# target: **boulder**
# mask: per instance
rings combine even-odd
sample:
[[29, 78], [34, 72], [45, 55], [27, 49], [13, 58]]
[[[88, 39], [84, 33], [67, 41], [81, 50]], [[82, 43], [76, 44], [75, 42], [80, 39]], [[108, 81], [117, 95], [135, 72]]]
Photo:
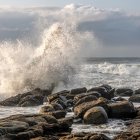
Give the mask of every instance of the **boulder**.
[[132, 118], [136, 116], [136, 111], [133, 104], [131, 102], [125, 101], [121, 101], [123, 102], [113, 103], [108, 105], [110, 109], [109, 117], [114, 118], [123, 118], [121, 119], [126, 118]]
[[97, 98], [101, 97], [101, 94], [97, 92], [96, 92], [92, 91], [94, 92], [83, 93], [75, 96], [74, 99], [75, 104], [76, 102], [84, 97], [92, 95], [92, 96], [96, 96]]
[[112, 140], [103, 134], [91, 133], [86, 133], [82, 132], [80, 133], [76, 133], [61, 137], [59, 140]]
[[126, 99], [121, 97], [116, 97], [118, 98], [115, 98], [112, 100], [117, 101], [128, 101]]
[[42, 107], [41, 106], [40, 113], [43, 113], [55, 111], [55, 110], [51, 104], [47, 105], [46, 105]]
[[108, 117], [106, 112], [103, 107], [97, 107], [99, 106], [95, 107], [94, 107], [88, 110], [84, 115], [84, 123], [89, 124], [103, 124], [108, 122]]
[[79, 88], [73, 89], [69, 92], [71, 93], [69, 94], [76, 95], [83, 93], [86, 93], [87, 90], [86, 87], [82, 87], [84, 88]]
[[54, 117], [57, 119], [60, 119], [65, 117], [66, 115], [66, 111], [62, 110], [58, 111], [56, 111], [48, 112], [44, 113], [44, 114], [53, 116]]
[[133, 102], [140, 103], [140, 95], [136, 94], [138, 95], [134, 95], [129, 98], [129, 101]]
[[44, 96], [40, 95], [28, 95], [20, 99], [20, 101], [17, 106], [25, 107], [32, 106], [37, 106], [43, 104]]
[[118, 88], [117, 90], [116, 88], [115, 94], [119, 96], [132, 96], [133, 94], [133, 90], [129, 88]]
[[38, 88], [33, 90], [32, 91], [21, 94], [19, 94], [15, 96], [13, 96], [5, 100], [0, 102], [0, 105], [5, 106], [20, 106], [24, 107], [29, 106], [35, 106], [43, 104], [44, 98], [50, 94], [51, 94], [51, 91], [47, 90], [42, 90]]
[[136, 89], [138, 90], [135, 90], [135, 94], [140, 94], [140, 89]]
[[64, 126], [64, 124], [66, 128], [68, 128], [72, 126], [73, 122], [73, 117], [67, 117], [65, 118], [60, 119], [59, 118], [58, 123]]
[[94, 87], [88, 90], [87, 92], [97, 92], [101, 94], [101, 97], [103, 97], [110, 100], [110, 99], [114, 97], [114, 93], [115, 89], [110, 89], [103, 86], [99, 86], [101, 87]]
[[80, 99], [76, 102], [74, 106], [77, 106], [83, 103], [89, 102], [92, 101], [97, 100], [97, 97], [92, 95], [88, 95], [90, 96], [86, 96]]
[[87, 110], [88, 110], [94, 107], [99, 106], [103, 107], [106, 111], [107, 113], [108, 111], [108, 106], [107, 105], [108, 101], [104, 98], [99, 98], [99, 99], [95, 101], [91, 101], [89, 102], [83, 103], [75, 107], [74, 108], [74, 112], [77, 117], [83, 118], [83, 116]]

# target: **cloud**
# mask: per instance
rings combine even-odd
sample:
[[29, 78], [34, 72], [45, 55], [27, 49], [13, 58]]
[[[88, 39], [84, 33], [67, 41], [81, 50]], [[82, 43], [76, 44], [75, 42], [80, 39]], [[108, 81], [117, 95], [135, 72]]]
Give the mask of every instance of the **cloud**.
[[[68, 25], [76, 25], [78, 31], [83, 32], [87, 32], [93, 34], [94, 38], [91, 42], [86, 42], [84, 50], [86, 50], [87, 54], [90, 52], [90, 55], [98, 56], [109, 56], [109, 51], [112, 57], [114, 55], [118, 56], [123, 55], [121, 56], [129, 55], [133, 54], [133, 56], [138, 55], [138, 51], [140, 50], [140, 15], [131, 15], [123, 12], [117, 9], [111, 10], [105, 10], [90, 6], [85, 6], [81, 5], [77, 6], [73, 4], [69, 4], [63, 8], [55, 7], [48, 7], [50, 8], [45, 7], [41, 8], [42, 7], [26, 8], [19, 9], [7, 8], [0, 8], [0, 41], [5, 40], [9, 40], [24, 39], [36, 44], [41, 38], [39, 35], [45, 28], [49, 28], [49, 26], [56, 22], [64, 22]], [[124, 54], [120, 51], [124, 49]], [[132, 49], [135, 52], [131, 53]], [[100, 51], [104, 51], [103, 53]]]

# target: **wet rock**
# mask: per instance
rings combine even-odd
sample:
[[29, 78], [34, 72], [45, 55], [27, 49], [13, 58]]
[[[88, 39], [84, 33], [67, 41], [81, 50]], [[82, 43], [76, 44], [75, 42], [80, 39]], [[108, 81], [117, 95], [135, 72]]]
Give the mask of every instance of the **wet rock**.
[[92, 101], [97, 100], [97, 97], [92, 95], [88, 95], [90, 96], [86, 96], [78, 100], [75, 104], [75, 106], [77, 106], [83, 103], [89, 102]]
[[73, 89], [69, 92], [71, 93], [69, 94], [76, 95], [83, 93], [86, 93], [87, 89], [84, 87], [82, 88]]
[[68, 117], [66, 118], [60, 119], [59, 118], [58, 123], [67, 129], [68, 129], [72, 126], [73, 122], [73, 117]]
[[46, 95], [47, 97], [50, 93], [51, 95], [51, 91], [47, 90], [42, 90], [38, 88], [29, 92], [17, 95], [9, 98], [5, 100], [0, 102], [0, 105], [7, 106], [20, 106], [24, 107], [29, 106], [35, 106], [43, 104], [43, 101]]
[[63, 110], [63, 108], [60, 104], [56, 103], [52, 103], [51, 105], [52, 105], [55, 111], [62, 110]]
[[129, 101], [134, 102], [140, 103], [140, 95], [134, 95], [130, 97], [129, 100]]
[[65, 117], [66, 115], [66, 111], [62, 110], [61, 111], [57, 111], [47, 112], [44, 114], [53, 116], [57, 119], [60, 119]]
[[18, 95], [11, 97], [5, 100], [0, 102], [0, 105], [5, 106], [15, 106], [19, 103], [20, 97], [21, 95], [19, 93]]
[[112, 140], [103, 134], [91, 133], [75, 133], [77, 134], [73, 134], [65, 136], [60, 138], [59, 140]]
[[103, 97], [110, 100], [110, 99], [114, 97], [114, 89], [111, 89], [104, 86], [99, 86], [101, 87], [94, 87], [88, 90], [87, 92], [94, 92], [92, 91], [100, 93], [102, 97]]
[[75, 103], [79, 101], [77, 100], [79, 100], [85, 97], [90, 96], [94, 96], [98, 98], [101, 97], [101, 94], [97, 92], [87, 92], [89, 93], [84, 93], [77, 95], [74, 97], [74, 101]]
[[41, 107], [40, 112], [41, 113], [43, 113], [55, 111], [55, 110], [51, 104]]
[[136, 89], [138, 90], [135, 90], [135, 94], [140, 94], [140, 89]]
[[52, 116], [44, 114], [32, 114], [28, 115], [15, 115], [2, 119], [0, 119], [0, 139], [3, 140], [26, 140], [44, 138], [42, 137], [52, 140], [51, 138], [58, 139], [55, 135], [57, 136], [58, 133], [62, 133], [69, 132], [72, 130], [69, 127], [71, 126], [73, 122], [73, 118], [66, 118], [58, 120], [58, 121]]
[[106, 111], [107, 113], [108, 111], [108, 106], [107, 105], [108, 101], [104, 98], [100, 98], [96, 101], [92, 101], [84, 103], [81, 104], [75, 107], [74, 108], [74, 112], [77, 117], [83, 118], [83, 116], [87, 110], [88, 110], [94, 107], [99, 106], [103, 107]]
[[126, 99], [121, 97], [118, 97], [112, 100], [116, 101], [128, 101]]
[[113, 118], [132, 118], [136, 116], [136, 111], [132, 103], [127, 101], [123, 101], [121, 102], [109, 104], [110, 110], [109, 116]]
[[53, 104], [53, 103], [60, 104], [63, 108], [64, 109], [68, 108], [67, 107], [67, 102], [62, 101], [60, 98], [58, 98], [54, 100], [50, 103]]
[[37, 106], [43, 104], [44, 96], [38, 95], [29, 95], [25, 97], [19, 100], [21, 101], [18, 103], [18, 106], [24, 107], [33, 106]]
[[108, 122], [108, 117], [106, 112], [103, 107], [97, 107], [99, 106], [95, 107], [94, 107], [88, 110], [84, 115], [84, 123], [91, 124], [103, 124]]
[[133, 94], [133, 90], [129, 88], [118, 88], [117, 90], [116, 88], [115, 94], [119, 96], [132, 96]]

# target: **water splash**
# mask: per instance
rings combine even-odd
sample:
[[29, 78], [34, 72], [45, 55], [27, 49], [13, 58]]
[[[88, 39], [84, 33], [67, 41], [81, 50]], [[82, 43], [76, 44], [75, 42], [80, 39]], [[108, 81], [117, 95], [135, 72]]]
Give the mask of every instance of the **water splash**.
[[13, 94], [21, 92], [38, 87], [43, 88], [48, 88], [52, 86], [56, 86], [61, 82], [65, 84], [70, 80], [70, 76], [76, 69], [78, 52], [82, 42], [82, 38], [80, 33], [76, 31], [75, 27], [73, 26], [68, 26], [64, 23], [54, 23], [50, 28], [45, 30], [42, 36], [42, 44], [38, 47], [37, 48], [32, 46], [28, 44], [21, 43], [20, 41], [17, 41], [17, 43], [5, 43], [1, 44], [0, 49], [0, 65], [1, 63], [0, 72], [0, 91], [4, 93], [11, 93]]

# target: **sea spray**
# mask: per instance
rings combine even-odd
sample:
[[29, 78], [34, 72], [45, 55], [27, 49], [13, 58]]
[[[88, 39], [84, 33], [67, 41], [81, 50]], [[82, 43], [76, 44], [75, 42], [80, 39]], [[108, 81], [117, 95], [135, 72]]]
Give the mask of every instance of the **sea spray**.
[[30, 44], [26, 44], [21, 42], [22, 41], [17, 41], [17, 43], [5, 43], [1, 44], [0, 49], [0, 65], [1, 63], [0, 71], [0, 90], [2, 93], [15, 94], [25, 91], [33, 89], [38, 87], [44, 89], [52, 87], [52, 86], [57, 87], [61, 83], [66, 86], [70, 79], [71, 80], [71, 76], [77, 68], [78, 57], [78, 53], [82, 44], [85, 35], [82, 35], [77, 31], [75, 26], [69, 26], [65, 23], [55, 23], [49, 28], [44, 30], [42, 37], [42, 44], [38, 47], [34, 47]]

